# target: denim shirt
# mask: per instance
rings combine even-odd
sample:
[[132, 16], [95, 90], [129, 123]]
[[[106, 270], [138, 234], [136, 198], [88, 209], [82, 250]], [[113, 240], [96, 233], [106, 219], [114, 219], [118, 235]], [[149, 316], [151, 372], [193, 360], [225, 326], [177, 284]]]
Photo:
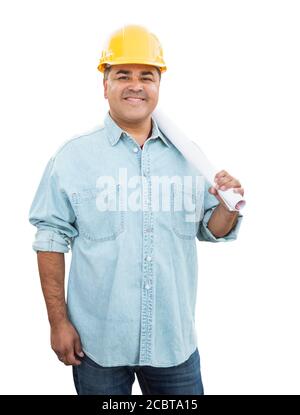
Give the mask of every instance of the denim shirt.
[[[208, 192], [209, 184], [186, 160], [167, 137], [160, 132], [156, 122], [152, 117], [152, 133], [141, 148], [135, 139], [117, 125], [107, 111], [103, 126], [90, 133], [66, 141], [49, 160], [35, 194], [29, 213], [29, 220], [37, 229], [33, 245], [33, 250], [66, 253], [72, 251], [66, 300], [68, 316], [80, 335], [83, 351], [98, 364], [108, 367], [124, 365], [150, 365], [156, 367], [168, 367], [177, 365], [187, 360], [197, 347], [197, 335], [195, 327], [195, 311], [197, 288], [198, 266], [196, 241], [222, 242], [235, 240], [242, 220], [240, 212], [236, 226], [224, 237], [215, 237], [206, 226], [213, 211], [220, 202]], [[100, 210], [97, 202], [99, 193], [98, 183], [104, 176], [114, 180], [114, 192], [107, 193], [118, 197], [120, 202], [117, 209]], [[181, 187], [172, 185], [170, 191], [154, 191], [154, 177], [165, 177], [198, 178], [198, 184]], [[122, 185], [125, 173], [129, 182], [141, 185], [135, 192], [140, 202], [140, 209], [125, 209], [124, 191]], [[180, 195], [193, 202], [187, 209], [175, 209], [175, 202]], [[153, 208], [153, 200], [158, 197], [164, 202], [169, 202], [170, 209]], [[190, 213], [197, 212], [193, 220], [186, 220]]]

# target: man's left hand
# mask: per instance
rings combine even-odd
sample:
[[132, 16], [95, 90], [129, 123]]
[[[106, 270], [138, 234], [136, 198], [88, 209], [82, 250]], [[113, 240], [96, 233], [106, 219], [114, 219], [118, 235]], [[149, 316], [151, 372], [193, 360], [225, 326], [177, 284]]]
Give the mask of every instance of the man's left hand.
[[222, 198], [218, 195], [218, 190], [227, 190], [233, 187], [233, 191], [240, 194], [244, 197], [244, 190], [241, 186], [240, 182], [239, 181], [224, 170], [219, 171], [215, 176], [215, 182], [216, 184], [208, 189], [209, 192], [214, 195], [223, 206], [227, 209], [227, 207]]

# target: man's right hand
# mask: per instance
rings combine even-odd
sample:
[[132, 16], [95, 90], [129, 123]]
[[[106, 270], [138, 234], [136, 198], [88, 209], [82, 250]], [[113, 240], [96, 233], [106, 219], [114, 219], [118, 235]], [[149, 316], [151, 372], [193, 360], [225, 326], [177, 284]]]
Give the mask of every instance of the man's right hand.
[[80, 365], [81, 361], [75, 357], [77, 356], [83, 357], [84, 355], [82, 348], [80, 338], [76, 330], [69, 320], [64, 320], [57, 324], [51, 326], [51, 346], [54, 351], [57, 355], [59, 360], [63, 362], [66, 365]]

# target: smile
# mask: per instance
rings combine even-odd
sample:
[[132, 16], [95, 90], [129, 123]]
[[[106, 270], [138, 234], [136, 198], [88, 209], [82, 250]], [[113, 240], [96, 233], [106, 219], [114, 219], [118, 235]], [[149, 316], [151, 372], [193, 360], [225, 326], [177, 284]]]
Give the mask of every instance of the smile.
[[141, 98], [125, 98], [124, 100], [131, 103], [140, 103], [146, 100], [143, 99]]

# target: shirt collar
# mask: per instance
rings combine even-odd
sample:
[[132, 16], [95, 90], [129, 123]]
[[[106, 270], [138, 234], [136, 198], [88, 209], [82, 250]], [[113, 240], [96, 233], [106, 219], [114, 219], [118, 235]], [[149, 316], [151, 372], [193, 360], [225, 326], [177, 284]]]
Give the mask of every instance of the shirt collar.
[[[110, 115], [109, 111], [108, 111], [104, 119], [104, 123], [108, 133], [107, 135], [110, 142], [112, 146], [116, 144], [119, 140], [121, 138], [122, 134], [124, 134], [128, 135], [128, 133], [120, 127], [117, 124], [112, 118]], [[160, 138], [169, 148], [170, 146], [167, 137], [163, 135], [158, 126], [156, 120], [152, 117], [151, 116], [152, 122], [152, 133], [150, 137], [148, 138]]]

